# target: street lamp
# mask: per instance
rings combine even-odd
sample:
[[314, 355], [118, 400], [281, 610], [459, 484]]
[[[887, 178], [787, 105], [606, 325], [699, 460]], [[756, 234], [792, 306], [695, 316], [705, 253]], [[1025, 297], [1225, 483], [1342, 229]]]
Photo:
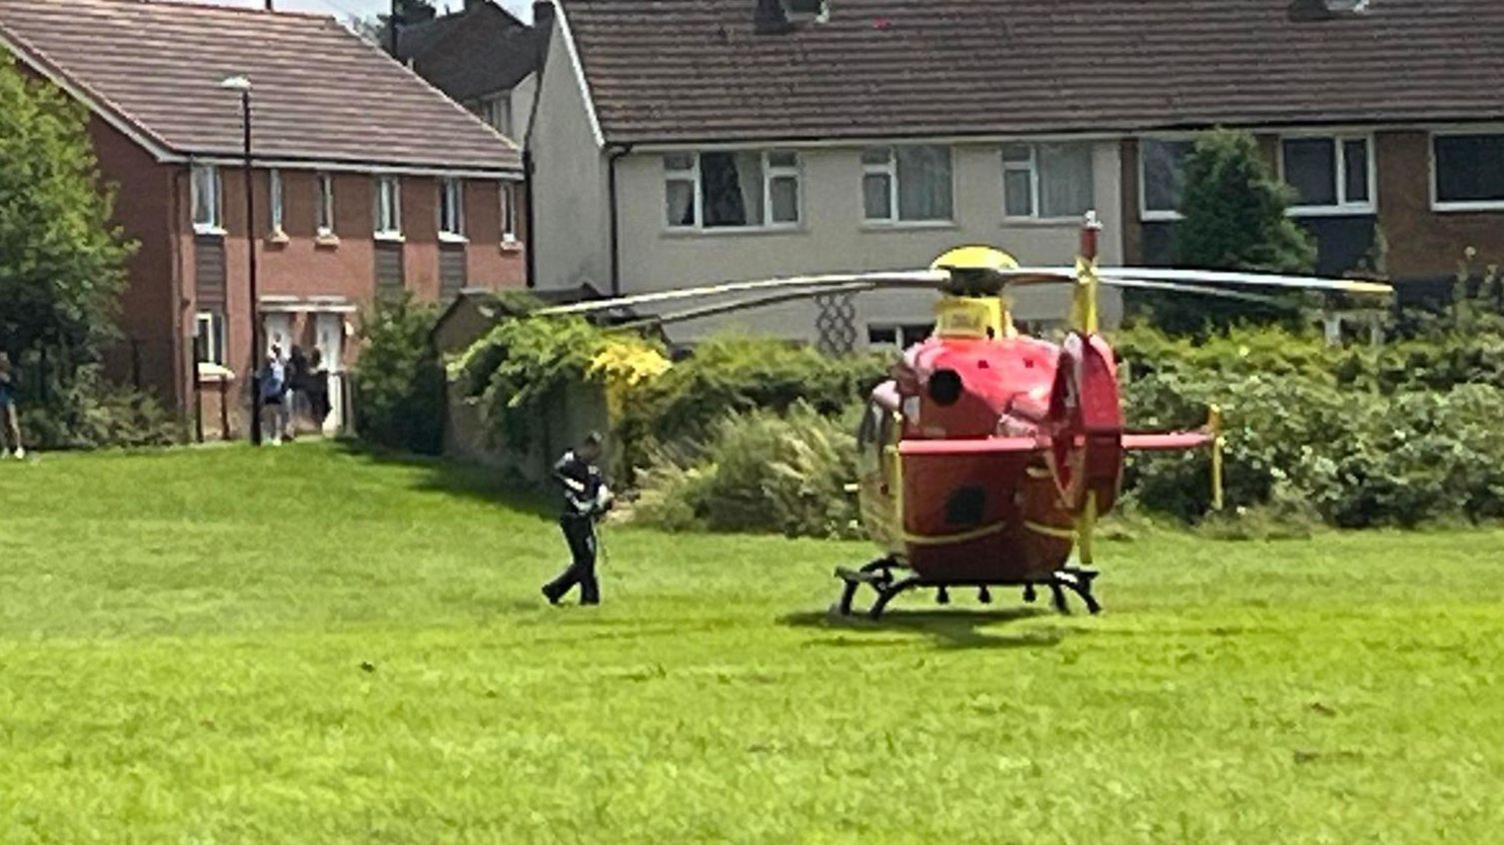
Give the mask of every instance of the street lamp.
[[260, 446], [262, 442], [261, 405], [260, 387], [261, 329], [259, 314], [258, 271], [255, 237], [255, 210], [252, 171], [252, 150], [251, 81], [242, 75], [225, 78], [220, 84], [221, 89], [240, 92], [243, 132], [243, 165], [246, 206], [246, 237], [249, 265], [249, 294], [250, 302], [248, 310], [251, 326], [250, 384], [252, 409], [250, 428], [251, 445]]

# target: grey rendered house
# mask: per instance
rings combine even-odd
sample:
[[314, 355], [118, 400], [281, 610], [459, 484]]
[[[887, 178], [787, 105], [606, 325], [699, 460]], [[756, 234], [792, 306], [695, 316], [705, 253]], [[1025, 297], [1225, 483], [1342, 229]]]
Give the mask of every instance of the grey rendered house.
[[[743, 0], [570, 0], [537, 6], [537, 26], [553, 25], [527, 143], [534, 169], [535, 285], [544, 290], [586, 285], [624, 295], [724, 281], [826, 272], [920, 268], [955, 245], [996, 244], [1028, 263], [1063, 263], [1075, 257], [1084, 212], [1120, 208], [1121, 146], [1115, 134], [1054, 129], [1048, 117], [994, 112], [987, 68], [957, 76], [955, 46], [965, 51], [970, 4], [836, 0], [831, 4]], [[858, 344], [903, 342], [928, 329], [934, 296], [909, 292], [863, 295], [854, 301]], [[820, 306], [802, 302], [674, 327], [671, 338], [689, 340], [729, 325], [813, 342]], [[1035, 289], [1019, 293], [1016, 312], [1022, 321], [1063, 319], [1066, 291]], [[1108, 212], [1103, 240], [1105, 261], [1122, 261], [1122, 224]]]
[[[1489, 0], [935, 0], [555, 0], [535, 6], [536, 25], [550, 30], [528, 142], [535, 203], [535, 284], [544, 289], [593, 288], [629, 294], [728, 280], [810, 273], [916, 267], [957, 244], [1000, 246], [1028, 264], [1060, 264], [1074, 257], [1081, 214], [1093, 208], [1104, 221], [1104, 263], [1171, 263], [1183, 163], [1195, 133], [1220, 125], [1251, 130], [1271, 164], [1298, 194], [1292, 213], [1317, 239], [1322, 274], [1343, 275], [1371, 263], [1380, 240], [1390, 247], [1380, 262], [1403, 291], [1447, 278], [1469, 246], [1488, 262], [1504, 263], [1504, 2]], [[927, 324], [931, 299], [921, 293], [859, 297], [855, 318], [860, 339], [885, 344], [910, 338]], [[752, 330], [814, 340], [820, 308], [809, 302], [734, 317]], [[1058, 320], [1064, 313], [1065, 291], [1020, 291], [1016, 311], [1024, 321]], [[704, 320], [675, 330], [689, 340], [715, 327]]]

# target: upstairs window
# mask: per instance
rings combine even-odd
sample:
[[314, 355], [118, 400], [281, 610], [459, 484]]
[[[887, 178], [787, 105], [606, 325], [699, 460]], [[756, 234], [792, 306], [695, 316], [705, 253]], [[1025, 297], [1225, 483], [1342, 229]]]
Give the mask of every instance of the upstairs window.
[[1433, 139], [1436, 207], [1441, 210], [1480, 210], [1504, 208], [1504, 134], [1480, 134], [1437, 135]]
[[1333, 212], [1360, 213], [1373, 212], [1372, 191], [1373, 171], [1369, 137], [1296, 137], [1281, 139], [1281, 167], [1284, 181], [1296, 190], [1297, 198], [1291, 208], [1293, 214], [1329, 213]]
[[439, 234], [441, 239], [454, 240], [461, 240], [465, 239], [464, 215], [463, 182], [458, 179], [449, 178], [440, 180], [439, 187]]
[[399, 240], [402, 236], [401, 213], [401, 197], [400, 182], [397, 177], [383, 176], [376, 179], [375, 217], [374, 234], [378, 239]]
[[513, 118], [511, 98], [509, 93], [485, 99], [479, 102], [475, 109], [476, 114], [488, 125], [505, 135], [511, 136], [513, 126]]
[[334, 185], [332, 176], [326, 173], [322, 173], [317, 176], [318, 191], [317, 216], [317, 235], [322, 238], [329, 238], [335, 235], [335, 214]]
[[284, 197], [283, 182], [280, 171], [276, 169], [268, 171], [269, 187], [269, 219], [270, 231], [273, 236], [279, 236], [285, 234], [284, 223]]
[[1092, 147], [1089, 143], [1045, 143], [1041, 144], [1010, 144], [1005, 146], [1002, 153], [1004, 174], [1004, 213], [1006, 218], [1021, 219], [1078, 219], [1095, 206]]
[[953, 196], [954, 192], [951, 147], [937, 145], [875, 147], [866, 149], [862, 154], [864, 217], [870, 223], [933, 222], [950, 222], [953, 218]]
[[517, 230], [519, 185], [514, 182], [503, 182], [500, 187], [501, 217], [501, 238], [503, 244], [514, 244], [518, 242]]
[[1178, 220], [1184, 185], [1185, 164], [1195, 144], [1190, 139], [1174, 140], [1146, 138], [1140, 143], [1141, 175], [1141, 203], [1143, 220]]
[[801, 220], [801, 174], [798, 154], [788, 151], [718, 151], [714, 152], [668, 154], [664, 157], [667, 226], [672, 229], [794, 228]]
[[222, 217], [222, 181], [219, 169], [212, 165], [196, 165], [192, 168], [191, 183], [194, 232], [200, 234], [223, 234]]

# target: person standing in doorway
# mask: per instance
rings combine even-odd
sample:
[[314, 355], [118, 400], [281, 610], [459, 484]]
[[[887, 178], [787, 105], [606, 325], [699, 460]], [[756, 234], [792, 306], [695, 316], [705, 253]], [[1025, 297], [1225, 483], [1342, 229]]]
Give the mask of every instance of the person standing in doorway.
[[299, 401], [307, 402], [308, 360], [299, 345], [292, 345], [285, 367], [285, 375], [286, 393], [284, 397], [284, 412], [287, 424], [285, 435], [288, 439], [296, 439], [299, 424], [300, 412]]
[[316, 348], [311, 351], [308, 362], [307, 399], [312, 419], [319, 432], [323, 432], [323, 426], [330, 412], [328, 379], [329, 373], [323, 362], [321, 351]]
[[600, 603], [599, 587], [595, 569], [598, 544], [595, 522], [612, 507], [612, 496], [597, 465], [603, 450], [603, 441], [599, 434], [592, 433], [585, 438], [578, 448], [565, 453], [554, 468], [554, 478], [563, 487], [564, 499], [560, 524], [572, 558], [571, 564], [555, 579], [543, 587], [541, 592], [550, 603], [557, 605], [570, 590], [579, 585], [582, 605], [596, 605]]
[[24, 460], [26, 453], [22, 443], [16, 401], [16, 376], [7, 353], [0, 350], [0, 428], [4, 435], [3, 448], [17, 460]]
[[286, 395], [286, 370], [280, 356], [280, 349], [274, 346], [272, 352], [267, 358], [260, 377], [260, 410], [263, 414], [263, 420], [269, 424], [272, 445], [281, 445], [287, 426]]

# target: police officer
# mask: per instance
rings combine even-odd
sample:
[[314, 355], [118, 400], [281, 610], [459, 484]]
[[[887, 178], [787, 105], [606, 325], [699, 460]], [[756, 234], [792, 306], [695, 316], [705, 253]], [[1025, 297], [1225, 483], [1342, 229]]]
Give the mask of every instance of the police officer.
[[560, 523], [572, 557], [572, 564], [554, 580], [542, 588], [542, 594], [552, 604], [557, 604], [577, 584], [580, 588], [582, 606], [600, 604], [599, 589], [595, 568], [597, 551], [596, 520], [612, 507], [612, 496], [596, 463], [602, 455], [602, 437], [591, 432], [577, 448], [565, 453], [554, 468], [554, 478], [563, 486], [564, 506]]

